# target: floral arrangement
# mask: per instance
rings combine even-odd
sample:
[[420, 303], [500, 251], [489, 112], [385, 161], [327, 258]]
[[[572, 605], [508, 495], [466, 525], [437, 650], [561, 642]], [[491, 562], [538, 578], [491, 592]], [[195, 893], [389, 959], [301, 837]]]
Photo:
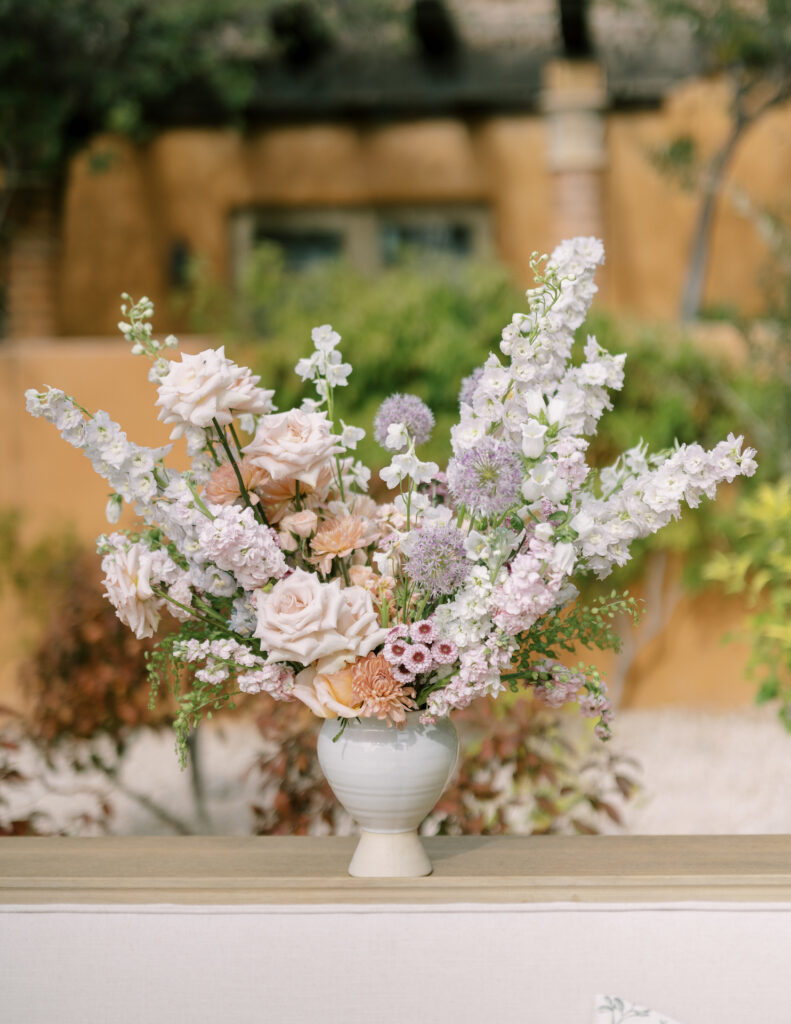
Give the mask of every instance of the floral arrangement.
[[587, 441], [623, 380], [625, 355], [610, 355], [589, 335], [580, 364], [572, 360], [574, 340], [596, 290], [593, 274], [605, 255], [597, 238], [577, 238], [532, 261], [537, 285], [527, 293], [528, 308], [503, 329], [500, 350], [461, 385], [459, 422], [451, 430], [452, 454], [445, 471], [417, 454], [435, 424], [431, 410], [415, 395], [394, 394], [383, 402], [373, 422], [374, 436], [391, 457], [379, 477], [390, 493], [383, 502], [369, 496], [370, 471], [353, 456], [364, 431], [335, 417], [335, 395], [352, 371], [339, 352], [340, 337], [328, 324], [312, 331], [313, 353], [297, 362], [296, 373], [316, 394], [282, 413], [251, 371], [232, 362], [221, 348], [170, 360], [164, 354], [177, 340], [153, 338], [151, 301], [124, 298], [122, 330], [135, 354], [149, 356], [160, 419], [172, 426], [171, 439], [185, 439], [191, 470], [179, 473], [164, 463], [171, 446], [153, 449], [137, 446], [105, 412], [89, 413], [58, 389], [26, 392], [28, 411], [55, 424], [66, 441], [83, 451], [112, 488], [106, 516], [117, 523], [123, 502], [131, 503], [143, 522], [138, 532], [118, 531], [99, 538], [107, 599], [138, 637], [151, 637], [165, 609], [182, 625], [159, 641], [149, 661], [153, 695], [167, 678], [180, 694], [176, 728], [183, 759], [190, 728], [241, 693], [265, 693], [278, 700], [300, 700], [321, 718], [380, 718], [399, 727], [413, 710], [427, 723], [481, 698], [525, 686], [552, 708], [574, 701], [606, 739], [612, 714], [604, 682], [593, 667], [563, 665], [558, 658], [578, 645], [616, 647], [615, 614], [637, 612], [635, 599], [613, 593], [584, 606], [572, 581], [579, 575], [605, 576], [629, 559], [629, 545], [678, 517], [682, 502], [695, 506], [722, 482], [755, 472], [755, 452], [732, 434], [709, 452], [694, 443], [650, 456], [641, 443], [598, 472], [586, 465]]

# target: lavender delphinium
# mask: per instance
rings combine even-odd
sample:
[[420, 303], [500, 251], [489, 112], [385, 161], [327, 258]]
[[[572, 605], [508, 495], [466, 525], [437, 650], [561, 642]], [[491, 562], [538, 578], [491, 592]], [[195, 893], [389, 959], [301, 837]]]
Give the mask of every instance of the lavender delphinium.
[[476, 389], [484, 373], [484, 367], [480, 366], [469, 375], [462, 380], [458, 398], [459, 405], [466, 404], [471, 406]]
[[[415, 444], [421, 444], [429, 439], [435, 422], [431, 409], [416, 395], [395, 393], [384, 400], [380, 406], [373, 423], [374, 436], [377, 442], [384, 447], [394, 448], [393, 443], [388, 444], [388, 433], [391, 426], [401, 424]], [[395, 450], [404, 450], [409, 446], [406, 440]]]
[[452, 524], [431, 527], [424, 527], [417, 532], [405, 566], [406, 575], [432, 597], [451, 594], [461, 586], [469, 572], [470, 564], [465, 551], [464, 534]]
[[486, 515], [496, 515], [504, 512], [513, 505], [519, 495], [523, 472], [521, 460], [518, 455], [508, 444], [486, 436], [472, 447], [459, 453], [449, 461], [447, 473], [449, 490], [454, 499], [471, 510]]

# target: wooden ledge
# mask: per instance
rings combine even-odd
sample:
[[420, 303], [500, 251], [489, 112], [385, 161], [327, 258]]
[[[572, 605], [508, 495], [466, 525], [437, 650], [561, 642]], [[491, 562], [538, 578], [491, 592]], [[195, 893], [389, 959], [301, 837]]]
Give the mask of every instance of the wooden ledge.
[[0, 838], [0, 904], [313, 904], [348, 904], [539, 903], [561, 901], [616, 903], [686, 901], [754, 901], [791, 902], [791, 836], [725, 836], [651, 837], [594, 836], [590, 837], [438, 837], [424, 840], [435, 871], [424, 879], [352, 879], [345, 873], [356, 839], [313, 837], [250, 837]]

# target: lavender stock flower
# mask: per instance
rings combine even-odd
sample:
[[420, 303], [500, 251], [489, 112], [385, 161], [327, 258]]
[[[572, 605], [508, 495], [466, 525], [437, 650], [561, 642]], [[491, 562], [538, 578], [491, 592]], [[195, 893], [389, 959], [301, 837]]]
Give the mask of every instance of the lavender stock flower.
[[448, 462], [448, 489], [457, 502], [474, 511], [489, 515], [505, 512], [517, 499], [522, 481], [522, 465], [519, 457], [508, 444], [486, 436], [468, 450], [463, 451]]
[[464, 534], [452, 524], [422, 528], [417, 533], [404, 570], [412, 581], [427, 592], [432, 597], [451, 594], [460, 587], [468, 575], [470, 563], [466, 556], [464, 544]]
[[435, 422], [432, 410], [416, 395], [395, 393], [382, 402], [374, 420], [374, 437], [379, 444], [385, 447], [389, 429], [392, 424], [403, 424], [407, 432], [417, 445], [428, 440]]

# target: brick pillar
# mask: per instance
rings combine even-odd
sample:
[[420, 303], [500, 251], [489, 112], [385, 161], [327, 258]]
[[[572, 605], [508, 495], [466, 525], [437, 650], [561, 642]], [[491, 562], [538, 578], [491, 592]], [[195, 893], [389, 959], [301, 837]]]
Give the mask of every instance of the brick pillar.
[[58, 246], [57, 221], [54, 198], [50, 192], [42, 190], [26, 195], [13, 221], [6, 263], [7, 286], [6, 299], [6, 326], [8, 336], [13, 338], [34, 337], [51, 337], [57, 334], [56, 281]]
[[577, 235], [604, 236], [603, 175], [606, 163], [605, 128], [604, 113], [607, 95], [603, 69], [593, 61], [554, 60], [544, 67], [542, 87], [542, 107], [548, 131], [549, 168], [553, 182], [553, 235], [557, 241]]

